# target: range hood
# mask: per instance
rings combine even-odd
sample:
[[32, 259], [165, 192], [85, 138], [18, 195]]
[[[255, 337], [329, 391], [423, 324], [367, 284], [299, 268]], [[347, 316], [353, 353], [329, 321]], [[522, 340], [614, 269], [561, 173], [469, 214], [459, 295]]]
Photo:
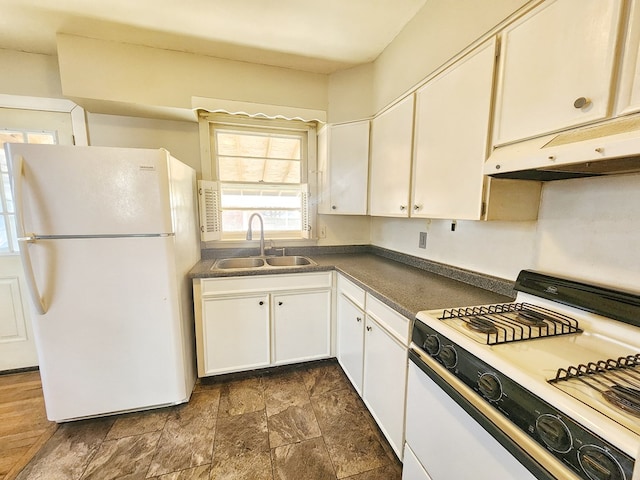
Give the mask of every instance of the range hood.
[[585, 127], [498, 147], [494, 150], [485, 164], [484, 173], [493, 177], [502, 178], [548, 181], [584, 177], [640, 172], [640, 115], [610, 121], [593, 126]]

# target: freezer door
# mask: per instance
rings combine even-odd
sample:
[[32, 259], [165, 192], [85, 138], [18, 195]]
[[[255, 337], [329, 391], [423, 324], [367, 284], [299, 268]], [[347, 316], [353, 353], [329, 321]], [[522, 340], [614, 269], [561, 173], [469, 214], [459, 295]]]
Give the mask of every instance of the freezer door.
[[34, 234], [39, 236], [118, 235], [142, 235], [172, 233], [168, 170], [168, 152], [164, 150], [24, 144], [9, 144], [8, 151], [15, 183], [21, 182], [21, 198], [16, 198], [16, 204], [21, 213], [25, 235]]
[[48, 308], [46, 314], [32, 316], [48, 419], [59, 422], [72, 419], [178, 403], [188, 400], [195, 381], [192, 364], [194, 357], [192, 342], [185, 342], [194, 320], [182, 318], [177, 277], [172, 259], [174, 255], [173, 237], [134, 238], [125, 237], [109, 239], [81, 239], [43, 240], [30, 245], [35, 273]]

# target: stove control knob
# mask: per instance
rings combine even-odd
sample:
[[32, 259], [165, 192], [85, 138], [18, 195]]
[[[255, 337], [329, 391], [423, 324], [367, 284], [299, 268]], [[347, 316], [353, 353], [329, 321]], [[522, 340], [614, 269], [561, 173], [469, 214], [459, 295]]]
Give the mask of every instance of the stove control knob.
[[554, 451], [561, 453], [565, 453], [569, 452], [572, 446], [572, 439], [570, 431], [564, 422], [553, 415], [545, 414], [539, 417], [536, 421], [536, 431], [547, 446]]
[[457, 364], [457, 353], [455, 349], [452, 345], [447, 345], [442, 348], [439, 354], [439, 358], [440, 358], [444, 366], [450, 369], [455, 367]]
[[496, 401], [500, 399], [503, 393], [501, 384], [499, 380], [495, 374], [491, 373], [483, 373], [478, 380], [478, 387], [481, 393], [488, 399], [492, 401]]
[[594, 445], [584, 445], [578, 452], [578, 459], [581, 467], [590, 479], [595, 480], [622, 480], [626, 478], [621, 466], [615, 458], [608, 452], [601, 448]]
[[429, 354], [433, 356], [438, 354], [440, 350], [440, 341], [436, 335], [428, 335], [423, 343], [423, 347]]

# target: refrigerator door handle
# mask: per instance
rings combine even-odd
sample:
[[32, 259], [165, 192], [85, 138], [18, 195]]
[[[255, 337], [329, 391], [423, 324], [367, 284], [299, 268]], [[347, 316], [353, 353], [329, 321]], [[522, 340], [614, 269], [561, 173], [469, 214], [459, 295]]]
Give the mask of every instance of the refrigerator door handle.
[[23, 159], [20, 155], [16, 155], [13, 159], [14, 172], [13, 173], [13, 188], [16, 205], [16, 209], [19, 248], [21, 260], [28, 289], [36, 312], [41, 315], [45, 314], [47, 310], [38, 289], [33, 270], [28, 243], [35, 243], [35, 238], [34, 234], [26, 236], [24, 227], [22, 185], [23, 181]]

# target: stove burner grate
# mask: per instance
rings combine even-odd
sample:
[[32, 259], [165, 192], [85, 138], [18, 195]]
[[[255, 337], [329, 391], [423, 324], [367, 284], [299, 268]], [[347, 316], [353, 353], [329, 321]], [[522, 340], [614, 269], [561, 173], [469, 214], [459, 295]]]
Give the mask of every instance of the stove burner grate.
[[577, 320], [565, 315], [546, 308], [526, 303], [509, 303], [484, 306], [466, 307], [447, 309], [443, 311], [440, 320], [457, 319], [463, 322], [467, 329], [486, 336], [484, 340], [487, 345], [493, 345], [537, 338], [580, 333]]
[[578, 381], [599, 392], [607, 402], [635, 416], [640, 417], [640, 353], [618, 358], [598, 361], [558, 369], [555, 377], [548, 382], [555, 383], [574, 380]]

